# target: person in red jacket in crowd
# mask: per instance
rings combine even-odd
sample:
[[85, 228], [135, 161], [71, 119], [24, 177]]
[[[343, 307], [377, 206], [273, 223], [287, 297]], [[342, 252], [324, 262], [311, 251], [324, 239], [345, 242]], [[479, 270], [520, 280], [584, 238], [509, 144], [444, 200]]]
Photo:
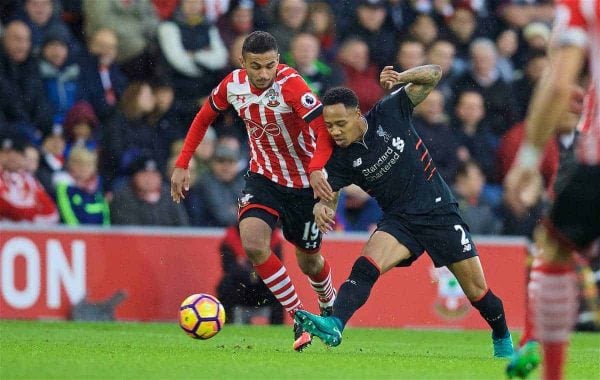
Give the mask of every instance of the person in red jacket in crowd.
[[54, 224], [58, 222], [59, 216], [54, 202], [37, 179], [30, 173], [25, 170], [25, 150], [27, 146], [26, 140], [19, 137], [6, 136], [0, 139], [0, 222], [6, 221], [17, 222], [31, 222], [43, 224]]

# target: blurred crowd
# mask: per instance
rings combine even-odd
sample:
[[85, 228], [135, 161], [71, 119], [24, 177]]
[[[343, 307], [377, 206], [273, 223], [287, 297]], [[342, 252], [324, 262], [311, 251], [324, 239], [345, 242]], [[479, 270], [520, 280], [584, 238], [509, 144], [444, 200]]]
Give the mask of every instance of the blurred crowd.
[[[474, 234], [530, 235], [540, 215], [557, 172], [559, 156], [567, 154], [573, 141], [577, 115], [566, 115], [559, 135], [548, 144], [543, 165], [544, 180], [516, 199], [505, 198], [501, 184], [524, 134], [523, 119], [534, 87], [548, 62], [546, 53], [554, 11], [551, 1], [535, 0], [168, 0], [2, 0], [0, 12], [0, 220], [63, 224], [198, 226], [226, 227], [236, 224], [237, 204], [249, 155], [245, 126], [231, 110], [222, 114], [210, 128], [191, 164], [193, 186], [182, 205], [171, 202], [167, 180], [191, 120], [214, 86], [232, 69], [240, 68], [241, 42], [249, 32], [259, 29], [274, 33], [280, 46], [281, 61], [297, 69], [318, 96], [332, 86], [343, 85], [354, 89], [365, 112], [385, 94], [378, 82], [379, 71], [388, 64], [400, 71], [428, 63], [441, 65], [444, 75], [436, 89], [415, 110], [415, 126], [427, 145], [441, 175], [452, 185], [464, 216]], [[346, 188], [340, 199], [337, 228], [346, 231], [371, 231], [382, 213], [370, 197], [357, 187]]]

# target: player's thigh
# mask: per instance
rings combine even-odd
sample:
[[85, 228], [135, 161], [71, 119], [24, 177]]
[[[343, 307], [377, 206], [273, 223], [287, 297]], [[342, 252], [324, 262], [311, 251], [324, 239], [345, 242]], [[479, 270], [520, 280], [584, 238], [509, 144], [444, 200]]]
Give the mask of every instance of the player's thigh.
[[473, 301], [480, 298], [487, 289], [487, 286], [482, 266], [478, 256], [475, 256], [470, 258], [457, 262], [448, 265], [448, 269], [452, 272], [458, 281], [469, 300]]
[[287, 240], [296, 246], [297, 250], [302, 251], [310, 255], [320, 250], [322, 238], [322, 234], [319, 230], [314, 219], [313, 208], [316, 201], [313, 197], [311, 189], [299, 189], [291, 191], [286, 195], [282, 205], [281, 220], [282, 218], [282, 228], [284, 236]]
[[[536, 240], [542, 243], [548, 255], [550, 260], [560, 260], [560, 256], [569, 255], [572, 249], [582, 250], [589, 246], [592, 242], [600, 236], [600, 166], [590, 166], [578, 165], [563, 190], [558, 194], [550, 212], [549, 221], [546, 225], [546, 229], [536, 232]], [[561, 247], [556, 246], [559, 241]]]
[[381, 271], [381, 275], [397, 265], [402, 261], [408, 259], [411, 255], [409, 249], [390, 234], [384, 231], [376, 231], [370, 238], [364, 248], [363, 247], [362, 255], [369, 258], [375, 262]]

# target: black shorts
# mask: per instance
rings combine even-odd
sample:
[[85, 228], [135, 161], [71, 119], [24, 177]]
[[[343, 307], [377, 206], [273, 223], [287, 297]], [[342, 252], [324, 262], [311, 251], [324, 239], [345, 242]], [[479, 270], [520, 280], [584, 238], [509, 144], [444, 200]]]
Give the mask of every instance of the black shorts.
[[415, 261], [426, 251], [436, 267], [441, 267], [477, 256], [477, 251], [470, 234], [469, 229], [460, 216], [456, 205], [449, 205], [426, 214], [418, 215], [411, 215], [400, 213], [385, 213], [384, 217], [378, 224], [377, 231], [383, 231], [393, 236], [410, 251], [411, 257], [401, 262], [396, 266], [409, 266]]
[[[311, 188], [302, 189], [285, 187], [273, 182], [261, 175], [254, 173], [248, 173], [245, 178], [246, 182], [239, 203], [239, 211], [240, 219], [243, 219], [245, 213], [250, 210], [261, 209], [281, 219], [284, 238], [299, 248], [308, 252], [317, 252], [321, 247], [322, 235], [314, 221], [313, 208], [316, 202]], [[272, 228], [276, 218], [265, 220]], [[253, 214], [252, 216], [261, 216]]]
[[600, 166], [592, 166], [578, 165], [575, 169], [564, 188], [558, 193], [550, 212], [548, 226], [555, 237], [564, 244], [574, 249], [583, 249], [590, 245], [596, 238], [600, 237]]

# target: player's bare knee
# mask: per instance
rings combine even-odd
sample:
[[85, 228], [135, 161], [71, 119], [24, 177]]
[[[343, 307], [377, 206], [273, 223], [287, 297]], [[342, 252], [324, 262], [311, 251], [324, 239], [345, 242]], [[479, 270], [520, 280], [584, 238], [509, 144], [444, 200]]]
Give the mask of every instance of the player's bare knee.
[[312, 276], [316, 275], [320, 272], [323, 267], [323, 257], [318, 253], [307, 254], [301, 251], [297, 251], [297, 258], [298, 264], [301, 270], [305, 275]]
[[463, 290], [468, 299], [473, 302], [480, 299], [484, 296], [488, 289], [485, 283], [486, 282], [480, 283], [475, 283], [470, 283], [469, 286], [464, 286]]
[[265, 261], [268, 257], [270, 252], [269, 241], [260, 236], [244, 235], [246, 236], [242, 236], [242, 244], [246, 254], [251, 261], [255, 264], [259, 264]]

